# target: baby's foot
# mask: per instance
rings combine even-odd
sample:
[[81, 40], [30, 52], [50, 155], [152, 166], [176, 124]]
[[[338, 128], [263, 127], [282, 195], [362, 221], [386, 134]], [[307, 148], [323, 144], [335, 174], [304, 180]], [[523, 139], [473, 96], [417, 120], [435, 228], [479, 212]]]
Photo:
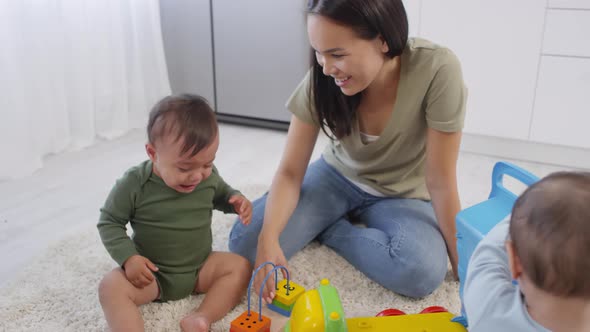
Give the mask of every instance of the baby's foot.
[[209, 320], [205, 317], [197, 313], [192, 313], [185, 317], [181, 320], [180, 324], [182, 331], [187, 332], [205, 332], [209, 331], [210, 324]]

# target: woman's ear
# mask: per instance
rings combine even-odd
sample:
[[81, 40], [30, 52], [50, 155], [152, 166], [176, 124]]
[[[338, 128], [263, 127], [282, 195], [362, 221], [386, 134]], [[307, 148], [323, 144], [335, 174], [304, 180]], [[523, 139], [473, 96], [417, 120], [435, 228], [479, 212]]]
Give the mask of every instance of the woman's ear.
[[382, 53], [386, 53], [389, 52], [389, 47], [387, 43], [383, 38], [384, 37], [380, 36], [378, 38], [381, 44], [381, 49]]
[[519, 258], [516, 254], [516, 253], [513, 242], [511, 240], [507, 240], [505, 244], [505, 245], [507, 252], [509, 262], [509, 266], [512, 276], [513, 279], [516, 280], [522, 275], [523, 271], [523, 269]]

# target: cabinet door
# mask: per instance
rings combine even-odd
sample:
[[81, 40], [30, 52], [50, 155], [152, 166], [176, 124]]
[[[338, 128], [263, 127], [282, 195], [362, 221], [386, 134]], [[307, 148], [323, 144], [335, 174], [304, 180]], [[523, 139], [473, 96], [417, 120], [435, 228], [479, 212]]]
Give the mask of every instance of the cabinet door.
[[420, 30], [423, 37], [450, 48], [455, 52], [461, 61], [465, 80], [469, 93], [465, 128], [465, 132], [490, 136], [528, 140], [538, 65], [540, 57], [546, 1], [532, 0], [507, 0], [485, 1], [461, 0], [422, 0]]
[[586, 10], [565, 10], [561, 9], [557, 10], [547, 10], [543, 47], [543, 54], [554, 55], [560, 55], [580, 57], [590, 57], [590, 11]]
[[549, 8], [568, 9], [590, 9], [590, 1], [586, 0], [549, 0], [548, 3]]
[[251, 0], [247, 1], [225, 0], [213, 0], [213, 26], [217, 103], [217, 109], [219, 113], [269, 120], [288, 121], [291, 114], [285, 109], [285, 102], [304, 76], [309, 66], [309, 45], [305, 26], [304, 1], [298, 0]]
[[590, 123], [590, 58], [544, 56], [541, 61], [534, 113], [531, 130], [531, 141], [584, 148], [590, 148], [590, 131], [588, 127]]
[[162, 35], [172, 93], [196, 93], [208, 99], [213, 107], [214, 101], [213, 66], [210, 9], [209, 0], [160, 0]]

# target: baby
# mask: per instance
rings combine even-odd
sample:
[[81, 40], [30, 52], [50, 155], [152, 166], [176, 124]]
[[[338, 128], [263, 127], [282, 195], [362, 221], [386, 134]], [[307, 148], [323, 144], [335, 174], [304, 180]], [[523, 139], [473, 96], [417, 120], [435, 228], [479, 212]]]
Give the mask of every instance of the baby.
[[[199, 307], [181, 320], [180, 325], [183, 331], [208, 331], [211, 323], [221, 319], [240, 301], [251, 275], [251, 267], [248, 261], [239, 255], [227, 252], [212, 252], [212, 209], [238, 214], [242, 223], [249, 224], [253, 208], [250, 201], [223, 181], [213, 163], [219, 146], [219, 132], [214, 112], [203, 97], [186, 94], [166, 97], [156, 104], [150, 114], [147, 128], [148, 142], [145, 146], [149, 159], [128, 170], [112, 189], [101, 211], [98, 229], [103, 243], [109, 253], [119, 266], [104, 276], [99, 286], [99, 298], [108, 324], [112, 331], [144, 331], [144, 325], [138, 306], [155, 301], [181, 300], [193, 293], [207, 293]], [[133, 235], [130, 239], [126, 233], [126, 223], [131, 225]]]
[[478, 245], [469, 263], [464, 291], [465, 307], [471, 331], [483, 332], [502, 331], [590, 331], [590, 173], [561, 172], [552, 174], [531, 186], [519, 197], [514, 206], [510, 220], [499, 223]]

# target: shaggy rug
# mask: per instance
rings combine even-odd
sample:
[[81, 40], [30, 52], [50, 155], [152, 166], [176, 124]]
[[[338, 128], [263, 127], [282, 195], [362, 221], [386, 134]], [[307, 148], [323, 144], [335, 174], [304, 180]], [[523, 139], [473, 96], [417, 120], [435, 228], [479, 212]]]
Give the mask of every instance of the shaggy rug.
[[[0, 290], [0, 331], [108, 331], [97, 296], [97, 286], [103, 275], [116, 266], [102, 245], [95, 226], [81, 233], [64, 239], [47, 250], [45, 254], [34, 262], [15, 280]], [[417, 313], [427, 306], [436, 305], [446, 307], [450, 312], [457, 313], [461, 310], [458, 295], [458, 283], [452, 280], [449, 272], [445, 281], [433, 294], [420, 300], [410, 299], [388, 291], [370, 280], [327, 247], [312, 243], [290, 260], [289, 269], [293, 280], [307, 289], [316, 288], [322, 278], [327, 278], [337, 287], [347, 317], [372, 316], [386, 308], [396, 308], [409, 313]], [[146, 331], [179, 331], [179, 321], [202, 301], [203, 294], [177, 301], [144, 305], [141, 309], [145, 323]], [[236, 216], [213, 213], [214, 250], [227, 250], [228, 235]], [[212, 331], [228, 331], [231, 321], [247, 309], [245, 296], [241, 303], [223, 319], [212, 326]], [[266, 190], [266, 186], [252, 185], [239, 188], [251, 199], [258, 197]], [[273, 314], [273, 330], [277, 330], [285, 321]], [[253, 294], [252, 302], [257, 304], [257, 297]]]

